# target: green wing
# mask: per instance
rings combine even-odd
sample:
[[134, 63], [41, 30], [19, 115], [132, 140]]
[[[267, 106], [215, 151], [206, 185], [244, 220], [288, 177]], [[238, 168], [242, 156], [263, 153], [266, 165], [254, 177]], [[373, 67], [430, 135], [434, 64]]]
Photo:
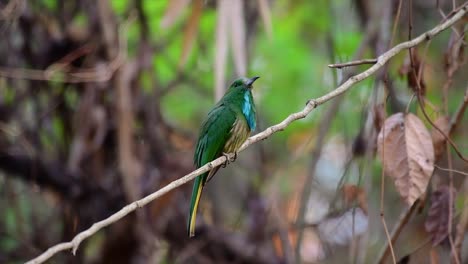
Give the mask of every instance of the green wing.
[[[194, 158], [194, 162], [197, 167], [198, 168], [215, 159], [221, 155], [224, 147], [230, 136], [233, 125], [236, 119], [236, 113], [224, 104], [220, 104], [210, 111], [207, 118], [203, 123], [201, 129], [195, 150]], [[191, 238], [194, 234], [197, 209], [200, 200], [203, 187], [206, 182], [209, 175], [212, 176], [217, 170], [217, 168], [210, 172], [204, 173], [196, 178], [193, 187], [188, 225], [188, 231]]]
[[195, 150], [194, 158], [194, 162], [197, 167], [200, 167], [213, 160], [221, 155], [224, 147], [230, 136], [233, 125], [236, 119], [236, 115], [235, 112], [223, 104], [221, 104], [209, 112], [207, 119], [203, 122]]

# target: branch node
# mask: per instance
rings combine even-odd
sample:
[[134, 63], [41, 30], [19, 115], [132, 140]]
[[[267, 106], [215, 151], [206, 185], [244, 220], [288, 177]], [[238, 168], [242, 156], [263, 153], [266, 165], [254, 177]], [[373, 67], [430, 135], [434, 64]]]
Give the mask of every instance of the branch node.
[[318, 105], [315, 99], [309, 99], [308, 101], [307, 99], [306, 106], [309, 106], [310, 105], [314, 110]]
[[78, 240], [77, 243], [73, 243], [72, 253], [75, 257], [76, 255], [76, 253], [78, 249], [80, 243]]
[[430, 33], [426, 33], [425, 36], [426, 41], [429, 41], [432, 37]]

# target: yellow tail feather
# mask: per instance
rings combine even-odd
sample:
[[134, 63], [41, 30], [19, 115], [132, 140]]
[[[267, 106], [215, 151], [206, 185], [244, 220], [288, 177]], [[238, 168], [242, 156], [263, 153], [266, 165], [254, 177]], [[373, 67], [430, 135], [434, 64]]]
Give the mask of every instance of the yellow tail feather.
[[196, 220], [198, 205], [200, 200], [203, 187], [203, 186], [200, 185], [198, 188], [195, 200], [193, 204], [193, 207], [190, 213], [189, 226], [188, 225], [189, 233], [189, 237], [193, 237], [195, 234], [195, 230]]

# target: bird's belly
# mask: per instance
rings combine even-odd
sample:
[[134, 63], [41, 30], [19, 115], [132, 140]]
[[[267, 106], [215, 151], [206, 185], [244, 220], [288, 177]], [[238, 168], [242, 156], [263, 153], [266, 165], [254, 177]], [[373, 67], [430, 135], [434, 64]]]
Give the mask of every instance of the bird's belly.
[[250, 130], [246, 121], [238, 119], [237, 119], [234, 124], [231, 130], [231, 135], [224, 147], [223, 152], [228, 153], [232, 153], [237, 151], [242, 145], [248, 137], [250, 133]]

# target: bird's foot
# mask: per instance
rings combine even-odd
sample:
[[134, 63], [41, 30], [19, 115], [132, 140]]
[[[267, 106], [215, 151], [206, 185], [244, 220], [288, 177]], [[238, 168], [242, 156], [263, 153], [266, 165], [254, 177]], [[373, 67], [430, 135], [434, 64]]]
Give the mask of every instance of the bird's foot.
[[234, 162], [237, 158], [237, 152], [233, 152], [235, 153], [223, 153], [223, 156], [226, 157], [226, 160], [222, 166], [224, 168], [229, 164], [232, 162]]
[[237, 158], [237, 152], [234, 152], [232, 156], [231, 155], [231, 159], [230, 162], [234, 162]]

